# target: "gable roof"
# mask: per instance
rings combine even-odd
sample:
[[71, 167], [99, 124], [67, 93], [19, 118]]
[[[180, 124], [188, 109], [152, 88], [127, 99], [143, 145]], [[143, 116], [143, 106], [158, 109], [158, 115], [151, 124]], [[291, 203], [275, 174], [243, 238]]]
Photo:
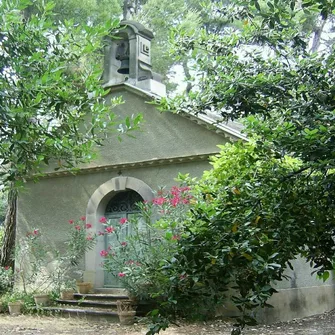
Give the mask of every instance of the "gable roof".
[[[234, 141], [241, 140], [248, 141], [247, 137], [242, 134], [243, 126], [240, 122], [230, 121], [225, 122], [220, 120], [218, 115], [213, 113], [207, 114], [179, 112], [178, 115], [188, 119], [218, 134], [220, 134]], [[145, 90], [126, 82], [110, 86], [112, 92], [122, 90], [126, 90], [141, 96], [150, 98], [150, 100], [154, 100], [159, 101], [161, 96], [149, 91]]]

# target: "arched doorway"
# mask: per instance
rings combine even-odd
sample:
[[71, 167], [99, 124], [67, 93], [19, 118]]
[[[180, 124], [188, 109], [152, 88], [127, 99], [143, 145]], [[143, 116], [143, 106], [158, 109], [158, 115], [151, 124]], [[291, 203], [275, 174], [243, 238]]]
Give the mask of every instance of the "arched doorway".
[[[101, 223], [99, 223], [99, 219], [108, 213], [108, 209], [110, 204], [114, 206], [113, 203], [120, 197], [126, 196], [127, 191], [132, 191], [138, 194], [142, 201], [151, 201], [154, 197], [154, 192], [145, 182], [133, 177], [117, 177], [109, 180], [98, 187], [92, 195], [87, 205], [86, 216], [87, 223], [91, 223], [96, 233], [101, 232]], [[101, 250], [105, 249], [106, 243], [104, 236], [100, 236], [97, 241], [96, 248], [88, 251], [85, 255], [85, 266], [84, 279], [93, 283], [94, 288], [102, 288], [105, 284], [104, 272], [101, 264], [103, 260], [100, 254]]]
[[[138, 208], [136, 204], [145, 200], [134, 190], [126, 190], [124, 191], [120, 191], [113, 196], [107, 205], [106, 208], [105, 216], [113, 227], [114, 226], [118, 225], [121, 218], [127, 218], [128, 220], [139, 212]], [[105, 272], [104, 277], [104, 287], [120, 287], [120, 283], [116, 277], [116, 273], [109, 273]], [[116, 239], [114, 234], [104, 234], [105, 244], [105, 250], [114, 244]], [[120, 231], [121, 236], [118, 237], [122, 239], [121, 240], [131, 233], [131, 225], [124, 225]]]

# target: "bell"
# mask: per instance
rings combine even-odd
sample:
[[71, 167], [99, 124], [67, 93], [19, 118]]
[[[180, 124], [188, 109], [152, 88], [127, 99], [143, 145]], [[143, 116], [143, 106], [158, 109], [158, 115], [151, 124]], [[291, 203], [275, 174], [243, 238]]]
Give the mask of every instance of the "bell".
[[118, 73], [123, 74], [129, 74], [129, 59], [130, 58], [121, 60], [121, 65], [119, 69], [117, 71]]

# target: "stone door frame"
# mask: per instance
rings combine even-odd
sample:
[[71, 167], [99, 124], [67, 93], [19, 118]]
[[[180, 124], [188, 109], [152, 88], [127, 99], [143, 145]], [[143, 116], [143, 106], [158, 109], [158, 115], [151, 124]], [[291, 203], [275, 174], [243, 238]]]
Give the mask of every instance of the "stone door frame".
[[[113, 178], [99, 186], [92, 195], [88, 203], [86, 211], [86, 222], [92, 224], [92, 230], [97, 233], [102, 230], [101, 223], [98, 222], [100, 218], [105, 215], [106, 206], [112, 197], [119, 191], [132, 190], [137, 192], [146, 201], [151, 201], [154, 197], [154, 192], [145, 182], [133, 177], [122, 177]], [[103, 236], [97, 237], [97, 242], [95, 248], [86, 252], [85, 257], [85, 262], [84, 281], [88, 281], [92, 282], [94, 288], [102, 288], [104, 285], [104, 272], [101, 266], [103, 259], [100, 255], [99, 252], [104, 249], [104, 240]]]

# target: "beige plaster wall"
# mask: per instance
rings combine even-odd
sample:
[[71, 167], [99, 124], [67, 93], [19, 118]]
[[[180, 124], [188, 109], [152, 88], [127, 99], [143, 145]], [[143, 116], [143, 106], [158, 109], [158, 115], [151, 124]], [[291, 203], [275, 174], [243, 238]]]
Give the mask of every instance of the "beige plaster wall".
[[[229, 137], [224, 136], [206, 128], [205, 126], [197, 124], [180, 115], [167, 112], [161, 113], [154, 105], [147, 103], [152, 100], [149, 96], [137, 94], [132, 91], [122, 89], [114, 92], [105, 98], [108, 102], [111, 97], [122, 96], [124, 103], [112, 109], [112, 112], [116, 114], [119, 120], [123, 119], [127, 116], [142, 114], [143, 118], [140, 129], [129, 133], [132, 137], [122, 133], [120, 142], [117, 132], [112, 133], [103, 141], [104, 145], [96, 148], [96, 156], [94, 160], [89, 163], [80, 165], [83, 168], [105, 166], [167, 158], [188, 156], [206, 154], [210, 154], [219, 152], [217, 145], [230, 141]], [[45, 167], [45, 171], [52, 172], [57, 165], [50, 165]]]
[[101, 172], [97, 173], [41, 179], [38, 183], [29, 182], [25, 191], [20, 194], [18, 204], [18, 236], [22, 236], [35, 227], [39, 227], [44, 234], [50, 238], [50, 243], [57, 245], [60, 249], [64, 247], [63, 241], [66, 239], [65, 228], [68, 224], [68, 219], [76, 219], [85, 214], [88, 202], [91, 196], [100, 185], [113, 178], [118, 177], [120, 172], [124, 176], [130, 176], [143, 181], [155, 191], [160, 185], [169, 187], [177, 184], [173, 179], [177, 177], [178, 172], [185, 173], [189, 173], [195, 176], [200, 176], [204, 170], [210, 167], [208, 162], [195, 162], [193, 163], [188, 163], [165, 166], [156, 166], [134, 169], [126, 169], [119, 171]]
[[[325, 283], [317, 278], [316, 274], [310, 274], [314, 271], [304, 259], [300, 258], [292, 262], [295, 271], [288, 269], [285, 273], [290, 276], [290, 279], [276, 283], [275, 287], [277, 291], [267, 302], [275, 308], [270, 308], [258, 309], [253, 313], [259, 323], [271, 324], [277, 322], [283, 322], [318, 314], [335, 309], [335, 282], [333, 274]], [[228, 298], [226, 303], [216, 312], [220, 315], [233, 316], [240, 315], [237, 309]], [[231, 291], [229, 296], [233, 294]]]
[[269, 324], [277, 322], [289, 321], [297, 318], [301, 318], [330, 311], [335, 308], [335, 301], [334, 297], [335, 293], [335, 288], [334, 283], [328, 282], [325, 284], [320, 284], [317, 286], [312, 286], [287, 289], [280, 289], [268, 302], [275, 307], [273, 308], [266, 308], [258, 312], [257, 318], [259, 322]]
[[115, 113], [122, 116], [142, 113], [144, 121], [140, 131], [132, 133], [136, 138], [122, 137], [122, 142], [118, 141], [115, 136], [111, 136], [106, 142], [104, 146], [99, 149], [100, 154], [96, 160], [88, 165], [90, 166], [116, 164], [128, 162], [150, 160], [156, 158], [164, 158], [211, 153], [219, 151], [216, 145], [228, 142], [224, 137], [179, 115], [166, 112], [162, 113], [157, 110], [155, 106], [148, 104], [149, 97], [144, 98], [131, 92], [123, 91], [114, 95], [121, 95], [126, 103], [113, 109]]

